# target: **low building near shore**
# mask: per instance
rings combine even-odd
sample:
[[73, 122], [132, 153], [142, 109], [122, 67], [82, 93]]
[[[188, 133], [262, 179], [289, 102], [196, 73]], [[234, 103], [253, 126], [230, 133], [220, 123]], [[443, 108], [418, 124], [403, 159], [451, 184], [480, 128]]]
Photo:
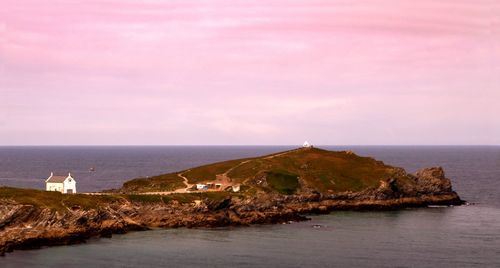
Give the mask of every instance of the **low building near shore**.
[[196, 189], [199, 190], [208, 190], [208, 186], [205, 184], [196, 184]]
[[64, 194], [72, 194], [76, 193], [76, 182], [75, 180], [71, 175], [69, 172], [67, 176], [60, 176], [54, 175], [52, 171], [51, 174], [47, 180], [45, 181], [46, 183], [46, 191], [56, 191], [60, 192]]

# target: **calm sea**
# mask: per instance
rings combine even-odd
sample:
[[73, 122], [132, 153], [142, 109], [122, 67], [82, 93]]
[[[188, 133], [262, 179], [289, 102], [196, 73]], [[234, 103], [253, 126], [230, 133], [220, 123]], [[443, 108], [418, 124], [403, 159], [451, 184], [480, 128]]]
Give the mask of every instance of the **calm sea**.
[[[500, 267], [500, 147], [476, 146], [453, 147], [447, 146], [351, 146], [347, 147], [323, 146], [328, 149], [339, 150], [350, 149], [361, 155], [372, 156], [389, 164], [403, 167], [412, 173], [421, 167], [443, 166], [460, 196], [475, 205], [446, 208], [411, 209], [388, 212], [335, 212], [328, 215], [312, 216], [312, 221], [282, 225], [270, 225], [235, 228], [205, 229], [177, 229], [146, 231], [114, 236], [110, 239], [94, 239], [83, 245], [56, 247], [30, 251], [17, 251], [0, 259], [0, 267], [233, 267]], [[118, 187], [128, 179], [165, 173], [222, 160], [261, 155], [293, 148], [285, 146], [278, 147], [264, 146], [166, 146], [162, 147], [0, 147], [0, 185], [5, 185], [43, 189], [44, 180], [51, 172], [60, 173], [72, 172], [77, 180], [78, 191], [95, 191]], [[324, 228], [313, 228], [313, 224], [320, 224]], [[95, 168], [95, 172], [90, 172], [89, 168]]]

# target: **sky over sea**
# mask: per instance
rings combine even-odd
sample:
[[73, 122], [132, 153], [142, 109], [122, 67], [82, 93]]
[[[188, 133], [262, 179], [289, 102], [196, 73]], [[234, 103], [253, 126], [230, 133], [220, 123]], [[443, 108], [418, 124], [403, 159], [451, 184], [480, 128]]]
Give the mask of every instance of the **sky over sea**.
[[329, 0], [261, 0], [247, 1], [227, 0], [183, 1], [161, 0], [52, 0], [0, 0], [0, 145], [120, 145], [135, 144], [156, 145], [243, 144], [247, 145], [300, 144], [306, 139], [315, 144], [460, 144], [500, 144], [500, 1], [494, 0]]

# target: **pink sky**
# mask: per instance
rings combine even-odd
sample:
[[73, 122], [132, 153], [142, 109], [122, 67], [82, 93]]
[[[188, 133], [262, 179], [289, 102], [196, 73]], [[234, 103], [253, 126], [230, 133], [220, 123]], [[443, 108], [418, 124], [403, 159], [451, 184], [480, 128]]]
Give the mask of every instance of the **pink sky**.
[[0, 0], [0, 145], [42, 144], [299, 144], [306, 140], [319, 144], [500, 144], [500, 2], [493, 0], [405, 0], [326, 1], [306, 0], [206, 1], [134, 0], [78, 1]]

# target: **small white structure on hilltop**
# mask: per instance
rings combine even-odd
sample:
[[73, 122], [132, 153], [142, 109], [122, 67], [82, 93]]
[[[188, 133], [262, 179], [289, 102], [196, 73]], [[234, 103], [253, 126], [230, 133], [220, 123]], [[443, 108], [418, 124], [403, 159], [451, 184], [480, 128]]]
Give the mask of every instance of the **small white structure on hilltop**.
[[313, 146], [307, 141], [305, 141], [303, 145], [303, 148], [310, 148]]
[[76, 182], [69, 172], [67, 176], [55, 176], [52, 171], [51, 174], [49, 178], [45, 181], [46, 183], [46, 191], [56, 191], [60, 192], [64, 194], [72, 194], [76, 193]]

